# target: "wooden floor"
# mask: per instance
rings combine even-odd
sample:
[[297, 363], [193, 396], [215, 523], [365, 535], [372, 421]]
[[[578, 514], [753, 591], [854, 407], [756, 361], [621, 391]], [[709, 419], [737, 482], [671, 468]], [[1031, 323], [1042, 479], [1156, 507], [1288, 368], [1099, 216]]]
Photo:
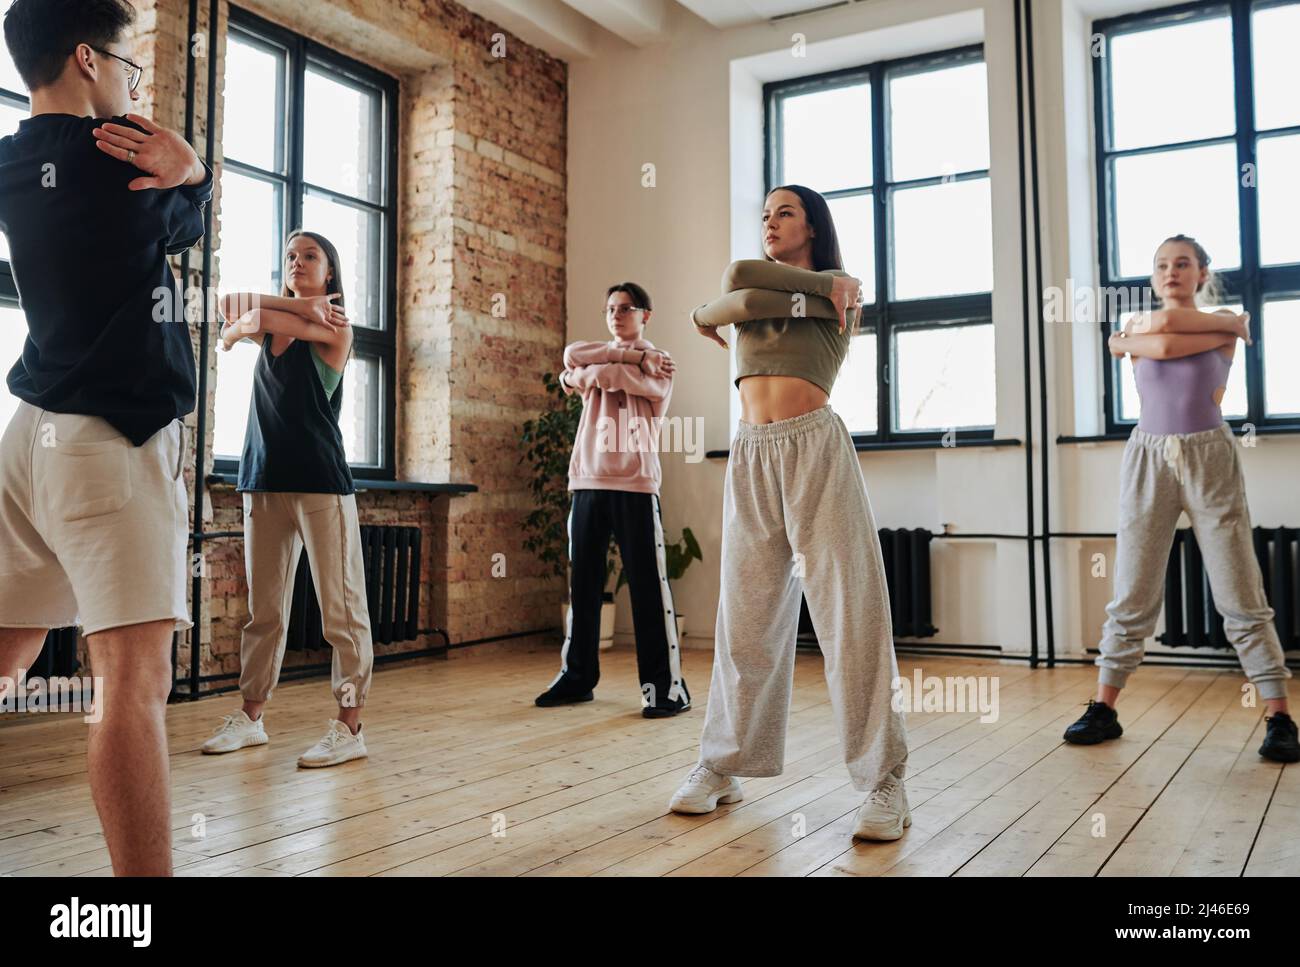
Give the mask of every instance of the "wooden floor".
[[[1060, 734], [1092, 692], [1096, 671], [1087, 665], [1032, 671], [1022, 665], [962, 659], [899, 657], [902, 674], [998, 676], [1001, 716], [983, 725], [977, 713], [910, 713], [907, 787], [915, 822], [902, 840], [888, 844], [854, 843], [849, 833], [861, 796], [848, 785], [817, 655], [798, 657], [784, 775], [745, 781], [745, 801], [700, 818], [668, 814], [665, 802], [697, 760], [711, 658], [706, 650], [685, 653], [695, 708], [671, 720], [641, 719], [634, 656], [625, 647], [606, 653], [596, 702], [574, 707], [538, 710], [531, 701], [555, 673], [557, 649], [505, 650], [385, 669], [377, 672], [365, 721], [371, 757], [327, 770], [297, 770], [294, 760], [320, 736], [333, 707], [325, 680], [283, 685], [265, 714], [271, 744], [225, 756], [202, 756], [196, 749], [238, 699], [227, 695], [169, 708], [175, 862], [178, 875], [1079, 875], [1298, 875], [1300, 867], [1300, 767], [1284, 768], [1256, 756], [1264, 728], [1261, 710], [1241, 707], [1239, 674], [1147, 666], [1133, 678], [1121, 704], [1124, 738], [1092, 749], [1064, 745]], [[111, 871], [85, 778], [85, 727], [78, 716], [26, 715], [0, 718], [0, 875], [108, 875]], [[191, 833], [199, 813], [207, 826], [202, 839]]]

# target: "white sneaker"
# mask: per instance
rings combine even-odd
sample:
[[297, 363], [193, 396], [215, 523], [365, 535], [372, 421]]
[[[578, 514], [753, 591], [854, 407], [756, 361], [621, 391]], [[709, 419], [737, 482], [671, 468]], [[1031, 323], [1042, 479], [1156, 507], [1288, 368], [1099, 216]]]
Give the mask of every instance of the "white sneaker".
[[241, 708], [236, 713], [223, 716], [223, 723], [212, 736], [205, 741], [201, 747], [201, 752], [207, 754], [219, 754], [231, 752], [250, 746], [263, 745], [269, 741], [262, 717], [255, 721], [251, 720]]
[[355, 736], [347, 726], [339, 720], [329, 719], [329, 728], [323, 737], [310, 749], [299, 757], [298, 765], [302, 767], [327, 767], [368, 756], [360, 726]]
[[911, 814], [903, 781], [891, 773], [868, 796], [858, 811], [853, 834], [855, 838], [889, 841], [901, 838], [905, 828], [911, 825]]
[[721, 775], [700, 764], [694, 769], [673, 796], [669, 805], [673, 812], [688, 814], [703, 814], [713, 812], [720, 803], [728, 804], [741, 801], [743, 797], [741, 783], [734, 777]]

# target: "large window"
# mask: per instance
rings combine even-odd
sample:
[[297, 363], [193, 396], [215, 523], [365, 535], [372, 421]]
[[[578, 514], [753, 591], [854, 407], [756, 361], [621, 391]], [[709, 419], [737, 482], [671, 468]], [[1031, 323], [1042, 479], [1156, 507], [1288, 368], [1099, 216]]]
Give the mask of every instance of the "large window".
[[[354, 329], [353, 355], [344, 373], [341, 423], [348, 459], [359, 476], [393, 478], [394, 368], [395, 363], [396, 133], [397, 85], [394, 79], [244, 12], [232, 8], [226, 55], [219, 265], [221, 291], [281, 292], [286, 236], [298, 227], [324, 235], [338, 247], [347, 309]], [[257, 346], [247, 340], [219, 356], [214, 449], [217, 470], [233, 471], [242, 450]]]
[[832, 403], [860, 442], [992, 436], [996, 407], [993, 327], [991, 321], [992, 258], [987, 89], [982, 50], [976, 47], [767, 85], [767, 188], [795, 182], [825, 195], [835, 222], [847, 271], [863, 280], [863, 321], [832, 393]]
[[[8, 259], [9, 249], [7, 237], [0, 232], [0, 429], [7, 425], [17, 406], [17, 400], [8, 391], [6, 382], [9, 370], [21, 355], [27, 331], [25, 318], [18, 306], [17, 291]], [[14, 66], [6, 45], [0, 40], [0, 138], [16, 132], [20, 121], [30, 114], [30, 102], [25, 87]]]
[[1294, 48], [1300, 36], [1300, 2], [1294, 0], [1218, 0], [1098, 22], [1094, 31], [1104, 39], [1104, 56], [1095, 58], [1101, 275], [1114, 315], [1102, 321], [1107, 432], [1123, 432], [1137, 417], [1138, 403], [1129, 360], [1118, 364], [1105, 351], [1105, 338], [1134, 312], [1133, 299], [1148, 300], [1152, 256], [1163, 238], [1180, 233], [1194, 236], [1205, 246], [1227, 289], [1226, 305], [1251, 312], [1254, 346], [1239, 343], [1223, 404], [1225, 419], [1261, 427], [1300, 423], [1300, 271], [1300, 192], [1295, 175], [1300, 168], [1300, 63]]

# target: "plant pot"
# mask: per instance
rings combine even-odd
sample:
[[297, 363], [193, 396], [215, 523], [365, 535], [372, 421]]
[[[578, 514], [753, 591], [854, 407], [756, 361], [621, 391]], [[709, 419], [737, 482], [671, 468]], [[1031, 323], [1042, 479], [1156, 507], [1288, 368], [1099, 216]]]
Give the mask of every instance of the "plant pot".
[[[603, 651], [612, 647], [614, 642], [614, 630], [616, 610], [615, 602], [603, 602], [600, 616], [599, 649]], [[571, 635], [571, 608], [567, 604], [562, 607], [562, 621], [566, 636]]]
[[677, 636], [679, 643], [686, 635], [684, 615], [677, 613], [675, 617], [677, 632]]

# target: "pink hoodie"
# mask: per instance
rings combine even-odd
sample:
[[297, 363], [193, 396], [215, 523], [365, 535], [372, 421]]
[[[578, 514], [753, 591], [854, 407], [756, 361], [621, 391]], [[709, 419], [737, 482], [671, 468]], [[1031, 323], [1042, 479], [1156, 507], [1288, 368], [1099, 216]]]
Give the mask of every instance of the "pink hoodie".
[[570, 464], [568, 490], [591, 489], [615, 490], [659, 494], [661, 472], [658, 451], [660, 421], [668, 407], [673, 382], [670, 376], [652, 377], [644, 373], [636, 363], [622, 361], [629, 356], [640, 357], [639, 350], [655, 349], [647, 339], [629, 341], [575, 342], [564, 349], [564, 382], [566, 394], [581, 392], [584, 404]]

